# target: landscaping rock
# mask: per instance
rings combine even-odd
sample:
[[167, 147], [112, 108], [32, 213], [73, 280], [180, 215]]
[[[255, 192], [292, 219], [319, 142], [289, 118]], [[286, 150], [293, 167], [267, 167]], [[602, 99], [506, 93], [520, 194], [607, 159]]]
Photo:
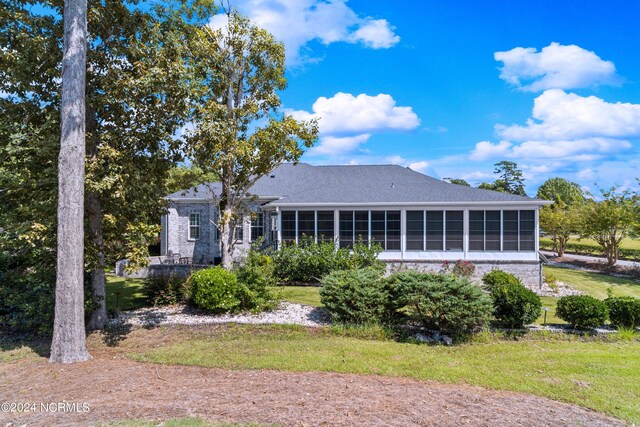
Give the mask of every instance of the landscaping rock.
[[328, 315], [325, 310], [321, 308], [286, 302], [282, 302], [275, 310], [256, 314], [246, 313], [216, 315], [184, 305], [178, 305], [144, 308], [121, 313], [109, 322], [114, 325], [123, 324], [134, 326], [145, 326], [174, 325], [178, 324], [187, 325], [226, 323], [259, 324], [294, 324], [306, 326], [323, 326], [331, 323]]
[[453, 344], [453, 339], [451, 337], [444, 335], [443, 335], [441, 340], [445, 345], [449, 346]]
[[414, 335], [414, 339], [419, 342], [424, 342], [429, 343], [433, 341], [433, 339], [420, 333], [417, 333]]

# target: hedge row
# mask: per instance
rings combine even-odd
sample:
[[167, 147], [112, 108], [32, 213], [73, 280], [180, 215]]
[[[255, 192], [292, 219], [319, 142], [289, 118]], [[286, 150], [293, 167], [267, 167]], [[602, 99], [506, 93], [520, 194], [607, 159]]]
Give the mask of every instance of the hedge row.
[[[593, 243], [589, 243], [569, 242], [566, 246], [565, 251], [568, 253], [573, 253], [581, 255], [589, 255], [604, 256], [604, 252], [602, 247]], [[640, 260], [640, 249], [619, 248], [619, 259]], [[549, 250], [553, 250], [553, 241], [548, 238], [540, 238], [540, 249]]]

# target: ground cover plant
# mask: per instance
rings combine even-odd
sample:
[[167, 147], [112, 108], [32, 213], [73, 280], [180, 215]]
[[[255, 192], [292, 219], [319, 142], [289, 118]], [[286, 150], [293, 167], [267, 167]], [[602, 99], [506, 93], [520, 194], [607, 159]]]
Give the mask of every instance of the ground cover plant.
[[312, 328], [277, 326], [231, 326], [186, 331], [180, 339], [158, 348], [143, 346], [139, 348], [127, 347], [131, 357], [138, 360], [156, 363], [190, 365], [236, 369], [272, 369], [292, 371], [324, 371], [399, 376], [475, 385], [497, 389], [530, 393], [556, 400], [577, 404], [631, 421], [640, 422], [640, 360], [637, 356], [640, 346], [637, 335], [631, 340], [618, 340], [616, 334], [602, 338], [546, 333], [519, 335], [517, 340], [497, 334], [484, 333], [477, 336], [472, 342], [457, 346], [430, 346], [399, 342], [383, 338], [374, 339], [337, 334], [329, 328]]

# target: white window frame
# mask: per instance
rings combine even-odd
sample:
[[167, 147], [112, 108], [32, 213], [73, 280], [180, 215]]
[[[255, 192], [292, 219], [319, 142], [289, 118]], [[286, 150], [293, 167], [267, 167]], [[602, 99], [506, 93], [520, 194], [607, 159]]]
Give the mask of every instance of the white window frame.
[[[200, 213], [198, 212], [193, 212], [189, 214], [188, 221], [188, 240], [191, 241], [195, 241], [200, 239], [201, 233], [201, 222]], [[198, 236], [193, 238], [192, 234], [192, 228], [197, 228], [198, 230]], [[192, 218], [196, 218], [195, 225], [192, 224]]]

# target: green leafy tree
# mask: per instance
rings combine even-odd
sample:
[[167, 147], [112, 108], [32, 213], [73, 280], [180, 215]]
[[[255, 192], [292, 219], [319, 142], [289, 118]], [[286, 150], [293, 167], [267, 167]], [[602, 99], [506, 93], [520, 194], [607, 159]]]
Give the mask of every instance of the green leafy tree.
[[481, 183], [477, 188], [508, 193], [523, 196], [527, 196], [524, 187], [524, 180], [522, 172], [518, 167], [517, 163], [503, 160], [495, 164], [494, 174], [498, 174], [499, 178], [494, 183]]
[[457, 178], [444, 178], [443, 181], [453, 184], [465, 186], [470, 187], [470, 185], [466, 180]]
[[564, 256], [566, 245], [571, 235], [578, 234], [581, 229], [583, 204], [574, 204], [568, 207], [563, 201], [559, 201], [551, 205], [545, 206], [539, 211], [539, 216], [540, 228], [550, 235], [554, 243], [554, 250], [556, 250], [559, 256]]
[[194, 131], [188, 135], [186, 153], [194, 165], [217, 176], [222, 188], [212, 198], [220, 213], [217, 223], [221, 238], [222, 263], [226, 267], [230, 267], [235, 243], [233, 229], [246, 211], [246, 200], [252, 198], [248, 191], [255, 181], [283, 162], [296, 162], [307, 148], [313, 145], [317, 137], [316, 122], [301, 122], [279, 112], [281, 102], [277, 92], [287, 87], [284, 75], [284, 47], [267, 32], [255, 26], [233, 11], [228, 11], [228, 24], [223, 28], [215, 30], [208, 26], [200, 27], [198, 41], [191, 47], [190, 74], [193, 84], [189, 99], [192, 103]]
[[[138, 1], [92, 1], [88, 11], [88, 42], [86, 76], [86, 212], [85, 268], [91, 272], [93, 297], [96, 309], [89, 321], [90, 328], [100, 328], [106, 322], [105, 291], [105, 266], [120, 258], [129, 257], [133, 264], [143, 264], [147, 259], [146, 247], [157, 236], [159, 219], [164, 210], [163, 197], [167, 173], [181, 157], [181, 142], [173, 136], [185, 122], [188, 102], [188, 91], [183, 78], [185, 51], [199, 24], [207, 22], [212, 11], [207, 2], [165, 3], [152, 9], [138, 7]], [[9, 253], [22, 240], [45, 243], [50, 250], [55, 239], [55, 204], [57, 189], [54, 164], [59, 147], [60, 67], [63, 30], [61, 18], [63, 3], [56, 0], [35, 2], [24, 0], [3, 1], [4, 10], [0, 17], [0, 90], [11, 95], [0, 100], [0, 156], [8, 161], [0, 166], [0, 188], [16, 203], [8, 207], [9, 212], [0, 215], [0, 228], [10, 230], [17, 238], [0, 241]], [[55, 256], [47, 256], [48, 266], [29, 255], [30, 260], [46, 269], [55, 264]]]
[[602, 246], [609, 266], [615, 265], [618, 259], [620, 243], [625, 238], [631, 235], [638, 226], [638, 198], [626, 191], [622, 192], [617, 192], [615, 187], [608, 190], [601, 190], [603, 199], [599, 201], [588, 201], [582, 218], [583, 228], [581, 236], [593, 239]]
[[539, 188], [536, 197], [540, 199], [553, 201], [557, 203], [560, 202], [564, 203], [566, 207], [570, 206], [575, 203], [582, 203], [586, 200], [584, 194], [579, 184], [567, 180], [559, 177], [547, 179]]

